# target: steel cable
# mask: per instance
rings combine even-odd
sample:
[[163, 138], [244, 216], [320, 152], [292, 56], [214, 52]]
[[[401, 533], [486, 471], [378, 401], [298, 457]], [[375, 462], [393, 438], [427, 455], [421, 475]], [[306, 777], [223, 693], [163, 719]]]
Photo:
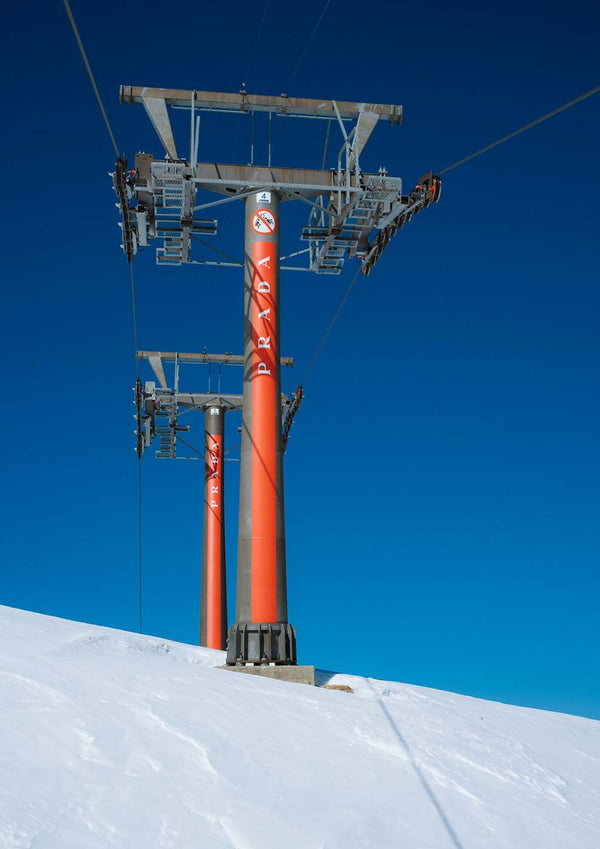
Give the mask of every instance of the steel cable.
[[177, 437], [177, 441], [182, 443], [189, 449], [195, 453], [204, 460], [205, 454], [196, 448], [185, 440], [178, 434]]
[[[548, 119], [599, 92], [600, 86], [597, 86], [540, 117], [492, 143], [478, 150], [466, 157], [435, 173], [439, 175], [446, 173], [475, 158]], [[344, 295], [340, 304], [300, 384], [303, 386], [319, 355], [336, 321], [358, 278], [360, 268], [355, 275]]]
[[359, 267], [356, 272], [341, 301], [332, 320], [329, 325], [301, 381], [299, 385], [303, 386], [317, 359], [340, 314], [342, 309], [350, 294], [358, 278], [362, 268]]
[[69, 0], [63, 0], [64, 7], [68, 16], [83, 60], [91, 83], [99, 106], [117, 158], [121, 156], [99, 91], [84, 47], [70, 6]]
[[134, 276], [133, 263], [129, 263], [130, 269], [131, 290], [132, 306], [133, 331], [134, 341], [134, 352], [136, 364], [136, 375], [138, 379], [140, 376], [140, 368], [138, 356], [138, 351], [139, 349], [138, 344], [137, 321], [135, 285], [135, 280]]
[[253, 63], [255, 55], [263, 30], [271, 0], [266, 0], [265, 6], [252, 50], [243, 83], [245, 89]]
[[[68, 17], [92, 86], [95, 96], [102, 114], [117, 159], [122, 158], [92, 70], [70, 5], [69, 0], [62, 0]], [[142, 633], [143, 622], [142, 613], [143, 607], [142, 584], [142, 471], [140, 458], [138, 462], [138, 586], [139, 598], [139, 633]], [[138, 381], [140, 377], [140, 370], [139, 361], [137, 356], [138, 346], [137, 321], [134, 272], [132, 263], [130, 262], [131, 297], [132, 301], [133, 332], [135, 349], [134, 353], [136, 365], [136, 374]], [[123, 214], [127, 213], [123, 209]]]
[[310, 35], [303, 51], [296, 65], [292, 74], [292, 79], [294, 79], [303, 61], [323, 19], [330, 4], [331, 0], [327, 0], [316, 23]]
[[142, 467], [141, 458], [138, 462], [138, 583], [139, 605], [139, 633], [143, 634], [143, 582], [142, 578], [143, 574], [142, 565], [142, 478]]
[[[142, 542], [143, 538], [142, 529], [142, 470], [141, 455], [138, 459], [138, 557], [139, 611], [139, 633], [143, 634], [143, 577]], [[132, 261], [130, 267], [131, 290], [132, 302], [133, 328], [137, 379], [140, 380], [140, 366], [137, 354], [138, 350], [137, 321], [136, 310], [135, 281]]]
[[440, 176], [475, 158], [535, 126], [545, 121], [559, 113], [584, 100], [599, 92], [600, 92], [600, 85], [584, 93], [529, 123], [525, 125], [492, 143], [478, 150], [447, 167], [434, 173]]

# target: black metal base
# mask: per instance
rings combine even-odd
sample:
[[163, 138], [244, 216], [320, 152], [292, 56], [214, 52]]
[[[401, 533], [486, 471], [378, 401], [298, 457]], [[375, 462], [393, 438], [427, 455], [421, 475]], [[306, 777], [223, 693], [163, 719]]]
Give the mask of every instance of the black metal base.
[[296, 665], [297, 661], [296, 648], [296, 636], [294, 627], [287, 623], [237, 623], [229, 627], [226, 665], [239, 665], [252, 664], [267, 665], [272, 663], [286, 665]]

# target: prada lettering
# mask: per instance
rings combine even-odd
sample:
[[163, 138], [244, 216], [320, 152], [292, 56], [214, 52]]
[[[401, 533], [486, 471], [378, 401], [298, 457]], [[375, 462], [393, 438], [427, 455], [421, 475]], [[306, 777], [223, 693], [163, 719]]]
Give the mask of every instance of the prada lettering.
[[262, 379], [274, 376], [273, 346], [274, 332], [274, 326], [275, 246], [273, 242], [255, 243], [255, 263], [253, 279], [253, 353], [254, 375]]
[[220, 443], [211, 435], [209, 435], [207, 449], [207, 463], [209, 475], [209, 480], [211, 480], [210, 493], [211, 494], [210, 507], [216, 509], [220, 509], [220, 487], [219, 483], [221, 475], [220, 464]]

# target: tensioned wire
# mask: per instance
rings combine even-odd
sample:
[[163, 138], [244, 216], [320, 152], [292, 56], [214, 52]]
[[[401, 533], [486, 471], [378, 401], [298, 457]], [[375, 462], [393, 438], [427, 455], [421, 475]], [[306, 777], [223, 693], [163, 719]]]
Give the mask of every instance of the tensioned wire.
[[99, 106], [117, 158], [120, 158], [120, 153], [99, 91], [80, 35], [70, 6], [69, 0], [63, 0], [64, 6], [69, 19], [84, 63]]
[[[478, 150], [435, 173], [441, 176], [509, 140], [599, 92], [600, 86], [595, 87], [525, 125]], [[312, 369], [325, 343], [333, 328], [350, 293], [356, 282], [359, 272], [357, 272], [352, 280], [341, 301], [332, 320], [323, 337], [300, 385], [303, 386], [305, 380]]]
[[[121, 158], [120, 152], [89, 61], [70, 5], [69, 0], [62, 0], [68, 17], [97, 101], [117, 159]], [[139, 458], [138, 467], [138, 557], [139, 633], [142, 633], [143, 621], [142, 613], [143, 609], [142, 555], [142, 471], [141, 458]], [[136, 374], [138, 381], [140, 377], [140, 367], [137, 355], [138, 347], [137, 324], [134, 271], [132, 262], [130, 262], [130, 273], [134, 346], [134, 352], [136, 367]]]
[[563, 111], [599, 92], [600, 92], [600, 86], [597, 86], [560, 106], [503, 137], [465, 157], [464, 158], [441, 170], [436, 172], [440, 176], [479, 156], [522, 133], [543, 122]]

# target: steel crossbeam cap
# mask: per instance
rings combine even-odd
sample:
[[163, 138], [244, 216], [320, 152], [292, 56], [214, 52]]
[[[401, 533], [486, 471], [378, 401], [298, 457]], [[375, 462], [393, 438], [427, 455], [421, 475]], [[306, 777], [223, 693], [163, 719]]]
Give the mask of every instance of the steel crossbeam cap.
[[163, 101], [166, 105], [189, 108], [193, 100], [195, 108], [203, 109], [248, 112], [257, 111], [270, 112], [282, 115], [292, 115], [308, 117], [342, 118], [355, 119], [365, 112], [373, 113], [380, 119], [387, 119], [393, 124], [400, 124], [402, 120], [402, 106], [398, 105], [326, 100], [289, 97], [283, 94], [278, 96], [250, 95], [243, 91], [238, 93], [211, 92], [121, 85], [120, 90], [120, 103], [143, 103], [147, 109], [152, 99]]
[[238, 395], [214, 393], [176, 393], [177, 398], [177, 402], [180, 406], [203, 410], [212, 406], [221, 406], [233, 410], [241, 410], [243, 405], [243, 395]]
[[[154, 360], [159, 359], [166, 362], [193, 363], [214, 363], [238, 365], [243, 365], [245, 361], [244, 355], [236, 355], [227, 353], [223, 354], [211, 354], [203, 352], [197, 353], [184, 353], [170, 352], [148, 351], [141, 350], [137, 352], [137, 359], [142, 360]], [[293, 367], [294, 363], [294, 357], [280, 357], [281, 366]]]

